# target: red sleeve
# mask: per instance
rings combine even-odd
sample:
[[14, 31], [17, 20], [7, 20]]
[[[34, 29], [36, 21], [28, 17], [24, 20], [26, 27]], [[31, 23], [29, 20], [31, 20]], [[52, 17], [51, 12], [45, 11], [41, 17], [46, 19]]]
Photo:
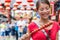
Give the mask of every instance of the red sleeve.
[[31, 22], [28, 26], [29, 31], [32, 32], [33, 29], [35, 25], [34, 22]]
[[35, 30], [36, 29], [38, 29], [38, 26], [35, 24], [37, 23], [31, 22], [28, 27], [29, 31], [31, 32]]
[[50, 36], [51, 40], [56, 40], [56, 36], [58, 31], [59, 31], [59, 26], [57, 22], [54, 22], [53, 25], [53, 27], [50, 33]]

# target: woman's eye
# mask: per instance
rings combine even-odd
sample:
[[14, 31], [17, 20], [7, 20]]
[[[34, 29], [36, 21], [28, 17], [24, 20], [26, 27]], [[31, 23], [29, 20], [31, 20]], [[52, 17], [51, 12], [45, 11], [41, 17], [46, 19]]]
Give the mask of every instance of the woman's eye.
[[40, 11], [43, 11], [45, 9], [41, 8]]
[[49, 10], [48, 6], [46, 9], [47, 10]]

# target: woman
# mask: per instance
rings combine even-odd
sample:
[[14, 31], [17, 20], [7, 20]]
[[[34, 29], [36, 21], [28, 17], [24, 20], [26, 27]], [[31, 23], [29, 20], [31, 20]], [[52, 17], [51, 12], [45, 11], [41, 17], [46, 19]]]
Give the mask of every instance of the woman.
[[[50, 5], [48, 1], [49, 0], [38, 0], [36, 4], [37, 12], [39, 13], [40, 17], [40, 19], [36, 21], [31, 22], [28, 27], [28, 31], [26, 35], [24, 35], [21, 39], [23, 40], [28, 39], [26, 40], [30, 40], [30, 38], [31, 36], [33, 40], [57, 40], [57, 33], [59, 28], [57, 22], [53, 22], [54, 21], [49, 20], [49, 17], [48, 19], [50, 12]], [[42, 28], [44, 27], [41, 25], [44, 25], [50, 22], [51, 22], [53, 23], [52, 24], [42, 30], [37, 31], [30, 35], [30, 33], [31, 33], [35, 30], [41, 27]]]

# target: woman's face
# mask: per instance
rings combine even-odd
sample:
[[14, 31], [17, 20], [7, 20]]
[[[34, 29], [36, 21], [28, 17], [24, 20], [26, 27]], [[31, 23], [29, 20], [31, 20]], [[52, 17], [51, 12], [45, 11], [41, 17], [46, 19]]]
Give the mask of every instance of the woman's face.
[[40, 16], [40, 18], [44, 19], [48, 19], [50, 13], [50, 9], [48, 4], [44, 3], [40, 3], [40, 5], [38, 9], [38, 12]]

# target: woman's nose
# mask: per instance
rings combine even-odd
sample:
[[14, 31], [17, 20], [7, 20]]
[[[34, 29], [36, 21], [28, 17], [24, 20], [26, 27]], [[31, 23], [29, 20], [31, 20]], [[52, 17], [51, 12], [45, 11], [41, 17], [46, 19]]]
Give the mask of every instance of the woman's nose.
[[49, 12], [46, 10], [42, 11], [45, 12]]
[[48, 12], [50, 10], [46, 10], [46, 9], [42, 12]]

